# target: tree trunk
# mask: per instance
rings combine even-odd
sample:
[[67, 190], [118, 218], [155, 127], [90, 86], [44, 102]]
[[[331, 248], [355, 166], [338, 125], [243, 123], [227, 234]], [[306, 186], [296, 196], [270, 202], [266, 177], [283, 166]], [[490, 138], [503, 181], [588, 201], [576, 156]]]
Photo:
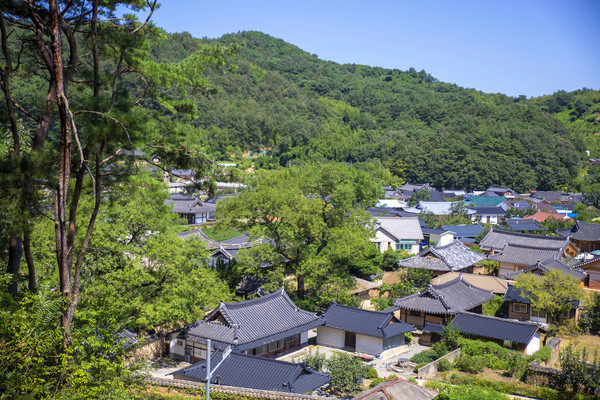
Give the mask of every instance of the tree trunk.
[[17, 293], [17, 278], [18, 276], [20, 263], [22, 256], [21, 236], [19, 232], [11, 232], [9, 240], [9, 256], [7, 268], [7, 273], [12, 275], [12, 279], [11, 283], [9, 287], [9, 291], [12, 295]]
[[304, 300], [305, 296], [305, 292], [304, 277], [303, 275], [297, 275], [297, 295], [299, 299]]

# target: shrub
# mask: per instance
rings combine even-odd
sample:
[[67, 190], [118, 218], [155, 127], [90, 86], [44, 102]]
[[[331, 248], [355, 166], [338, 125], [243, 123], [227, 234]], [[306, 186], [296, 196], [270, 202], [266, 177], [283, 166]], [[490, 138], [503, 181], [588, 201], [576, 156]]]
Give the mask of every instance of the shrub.
[[507, 308], [506, 304], [507, 304], [504, 300], [503, 296], [497, 295], [495, 297], [482, 305], [483, 313], [484, 315], [498, 316], [503, 313], [506, 314], [507, 312]]
[[551, 351], [550, 347], [546, 346], [544, 346], [539, 350], [535, 352], [532, 356], [536, 361], [541, 362], [549, 362], [551, 357]]
[[365, 379], [374, 379], [378, 378], [378, 374], [376, 369], [371, 367], [368, 367], [366, 371]]
[[418, 373], [418, 369], [419, 369], [424, 366], [430, 363], [428, 362], [421, 362], [416, 365], [414, 369], [414, 373]]
[[425, 363], [426, 364], [431, 362], [439, 358], [438, 354], [435, 350], [431, 349], [428, 349], [416, 354], [415, 355], [411, 357], [410, 361], [417, 364], [421, 363]]
[[441, 359], [439, 362], [438, 367], [438, 371], [443, 372], [444, 372], [448, 371], [452, 369], [452, 366], [450, 362], [446, 359]]
[[461, 354], [461, 356], [457, 359], [455, 363], [455, 367], [460, 371], [473, 374], [477, 374], [482, 372], [486, 368], [488, 361], [486, 357], [482, 355], [472, 356]]
[[354, 392], [359, 389], [358, 381], [360, 376], [364, 377], [367, 372], [367, 366], [359, 359], [345, 353], [336, 352], [330, 356], [326, 363], [327, 369], [332, 379], [331, 384], [332, 389], [339, 392]]
[[600, 293], [596, 292], [589, 296], [588, 300], [585, 305], [579, 321], [580, 326], [584, 331], [596, 334], [600, 331]]
[[395, 375], [391, 375], [386, 378], [378, 378], [373, 380], [370, 384], [369, 388], [372, 388], [383, 382], [397, 379], [399, 378]]
[[438, 356], [438, 358], [443, 356], [449, 353], [451, 351], [450, 350], [446, 344], [447, 343], [441, 342], [437, 342], [432, 346]]
[[313, 356], [312, 351], [310, 348], [308, 354], [304, 357], [303, 361], [307, 367], [315, 370], [321, 372], [324, 370], [326, 363], [326, 356], [320, 353], [318, 348]]
[[529, 359], [517, 353], [513, 353], [510, 357], [507, 363], [506, 371], [512, 376], [515, 376], [520, 379], [522, 379], [527, 370], [527, 367], [529, 363]]
[[410, 332], [406, 332], [404, 336], [405, 336], [405, 343], [409, 345], [412, 343], [413, 337], [412, 333]]

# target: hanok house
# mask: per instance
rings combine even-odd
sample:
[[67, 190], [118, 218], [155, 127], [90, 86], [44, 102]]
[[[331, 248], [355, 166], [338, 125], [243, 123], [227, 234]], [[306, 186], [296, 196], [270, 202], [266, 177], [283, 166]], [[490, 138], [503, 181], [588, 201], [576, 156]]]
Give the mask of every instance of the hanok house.
[[500, 253], [489, 256], [489, 260], [499, 262], [498, 275], [499, 277], [506, 278], [511, 275], [522, 270], [538, 264], [539, 262], [556, 259], [559, 255], [556, 249], [524, 246], [511, 244], [506, 244]]
[[586, 272], [588, 276], [587, 277], [584, 282], [584, 286], [590, 289], [596, 290], [600, 290], [600, 256], [594, 256], [586, 252], [581, 262], [573, 266]]
[[376, 386], [365, 391], [353, 398], [353, 400], [430, 400], [435, 398], [438, 396], [439, 392], [435, 390], [422, 387], [415, 383], [399, 378], [397, 380], [385, 381]]
[[[219, 350], [210, 355], [212, 368], [218, 365], [211, 378], [211, 384], [245, 388], [303, 394], [317, 389], [328, 384], [331, 380], [330, 375], [310, 369], [303, 364], [299, 364], [260, 357], [241, 353], [233, 352], [219, 365], [222, 360], [223, 352]], [[202, 361], [172, 373], [174, 379], [180, 379], [193, 381], [206, 382], [206, 361]]]
[[[519, 289], [511, 285], [509, 285], [507, 292], [504, 297], [504, 299], [508, 304], [508, 317], [511, 319], [516, 319], [522, 321], [533, 321], [539, 323], [549, 323], [553, 322], [552, 318], [542, 309], [538, 309], [532, 306], [530, 300], [522, 295], [521, 289]], [[580, 312], [580, 301], [573, 301], [571, 309], [560, 316], [561, 320], [572, 319], [578, 320]]]
[[191, 225], [205, 223], [214, 219], [214, 213], [216, 209], [215, 204], [201, 201], [195, 198], [184, 195], [180, 193], [173, 193], [170, 200], [165, 200], [165, 203], [169, 205], [173, 205], [173, 212], [179, 214], [182, 218], [187, 219], [188, 224]]
[[492, 255], [501, 252], [506, 244], [525, 246], [526, 247], [553, 249], [561, 256], [573, 256], [578, 253], [577, 249], [567, 238], [559, 237], [545, 236], [500, 230], [492, 228], [484, 238], [480, 242], [480, 247], [483, 252]]
[[460, 276], [449, 282], [438, 285], [429, 284], [426, 288], [414, 294], [396, 300], [394, 306], [384, 311], [394, 311], [394, 315], [400, 320], [414, 325], [420, 329], [429, 324], [441, 326], [446, 323], [449, 318], [461, 311], [470, 311], [478, 313], [482, 313], [482, 304], [494, 298], [493, 293], [472, 285]]
[[485, 290], [490, 291], [495, 294], [503, 296], [506, 292], [508, 287], [508, 282], [504, 279], [489, 275], [475, 274], [453, 272], [449, 272], [431, 279], [431, 284], [436, 285], [444, 284], [461, 276], [464, 280], [472, 285]]
[[580, 286], [584, 286], [588, 275], [585, 271], [577, 266], [568, 266], [556, 259], [551, 259], [540, 262], [538, 262], [528, 267], [507, 275], [507, 279], [514, 280], [518, 276], [524, 273], [528, 273], [529, 272], [539, 276], [543, 275], [551, 270], [557, 270], [563, 273], [570, 275], [580, 282]]
[[485, 340], [495, 342], [502, 346], [514, 349], [529, 355], [533, 354], [541, 348], [540, 331], [540, 327], [537, 323], [531, 322], [524, 322], [467, 312], [459, 312], [450, 324], [464, 335], [471, 336], [478, 340]]
[[556, 232], [562, 236], [570, 238], [573, 243], [578, 247], [581, 252], [590, 252], [596, 250], [600, 250], [600, 224], [584, 222], [582, 221], [576, 220], [574, 225], [571, 229], [563, 230], [559, 230]]
[[415, 256], [401, 260], [397, 263], [400, 267], [413, 268], [425, 268], [431, 271], [437, 276], [451, 271], [472, 272], [475, 264], [485, 259], [484, 255], [472, 251], [458, 240], [455, 240], [449, 244], [442, 246], [432, 246], [425, 249]]
[[183, 359], [189, 362], [203, 360], [206, 356], [206, 339], [211, 339], [214, 347], [221, 350], [230, 345], [234, 351], [263, 356], [271, 356], [308, 342], [308, 331], [325, 323], [324, 319], [310, 312], [297, 308], [282, 288], [277, 291], [260, 298], [234, 303], [222, 303], [202, 319], [173, 334], [170, 343], [170, 355], [177, 359]]
[[317, 328], [317, 344], [347, 350], [347, 351], [364, 353], [378, 357], [384, 351], [401, 346], [405, 344], [405, 333], [415, 330], [414, 326], [398, 320], [393, 314], [359, 309], [333, 303], [323, 316], [326, 324]]
[[382, 253], [391, 248], [397, 251], [404, 250], [411, 254], [416, 254], [419, 250], [419, 244], [424, 238], [423, 233], [418, 218], [415, 217], [411, 218], [377, 217], [375, 223], [375, 238], [371, 239]]

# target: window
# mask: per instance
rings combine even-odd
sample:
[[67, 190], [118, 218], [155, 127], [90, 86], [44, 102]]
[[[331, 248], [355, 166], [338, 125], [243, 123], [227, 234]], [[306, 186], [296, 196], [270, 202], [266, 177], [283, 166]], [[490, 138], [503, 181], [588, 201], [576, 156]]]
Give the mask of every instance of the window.
[[268, 348], [270, 353], [271, 352], [277, 350], [277, 341], [269, 343]]
[[414, 310], [410, 310], [410, 315], [413, 316], [421, 316], [421, 313], [418, 311]]
[[376, 247], [379, 251], [381, 248], [381, 242], [375, 242]]
[[571, 316], [571, 312], [570, 312], [571, 310], [570, 309], [565, 311], [561, 314], [561, 318], [564, 319], [569, 319]]
[[520, 313], [527, 313], [527, 304], [519, 303], [513, 303], [513, 312]]
[[546, 311], [532, 307], [531, 308], [531, 317], [540, 318], [546, 318]]
[[176, 342], [177, 346], [183, 347], [184, 343], [183, 345], [183, 340], [179, 340], [179, 338]]
[[285, 339], [282, 339], [277, 342], [277, 347], [278, 349], [282, 349], [285, 348]]
[[412, 248], [412, 244], [410, 243], [402, 243], [398, 240], [396, 241], [396, 245], [395, 247], [396, 251], [402, 251], [400, 250], [410, 251]]

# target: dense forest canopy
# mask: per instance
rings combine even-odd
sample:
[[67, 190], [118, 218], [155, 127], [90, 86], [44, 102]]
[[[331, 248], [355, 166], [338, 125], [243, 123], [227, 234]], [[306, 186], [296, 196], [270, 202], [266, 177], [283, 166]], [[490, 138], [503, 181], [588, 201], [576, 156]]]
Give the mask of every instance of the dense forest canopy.
[[216, 39], [195, 39], [186, 33], [170, 35], [162, 44], [152, 50], [154, 59], [160, 62], [180, 59], [204, 45], [244, 43], [232, 62], [238, 66], [236, 71], [211, 77], [218, 92], [212, 96], [192, 98], [198, 113], [195, 119], [181, 120], [180, 127], [189, 141], [205, 147], [210, 154], [225, 160], [249, 151], [268, 150], [278, 165], [327, 160], [338, 162], [369, 163], [386, 168], [403, 180], [429, 182], [436, 187], [478, 189], [494, 185], [511, 187], [519, 191], [563, 188], [572, 184], [589, 141], [582, 141], [582, 134], [570, 132], [563, 121], [552, 116], [558, 109], [550, 109], [542, 99], [515, 98], [500, 94], [488, 94], [439, 81], [424, 71], [388, 69], [351, 64], [342, 65], [323, 60], [281, 40], [259, 32], [243, 32]]

